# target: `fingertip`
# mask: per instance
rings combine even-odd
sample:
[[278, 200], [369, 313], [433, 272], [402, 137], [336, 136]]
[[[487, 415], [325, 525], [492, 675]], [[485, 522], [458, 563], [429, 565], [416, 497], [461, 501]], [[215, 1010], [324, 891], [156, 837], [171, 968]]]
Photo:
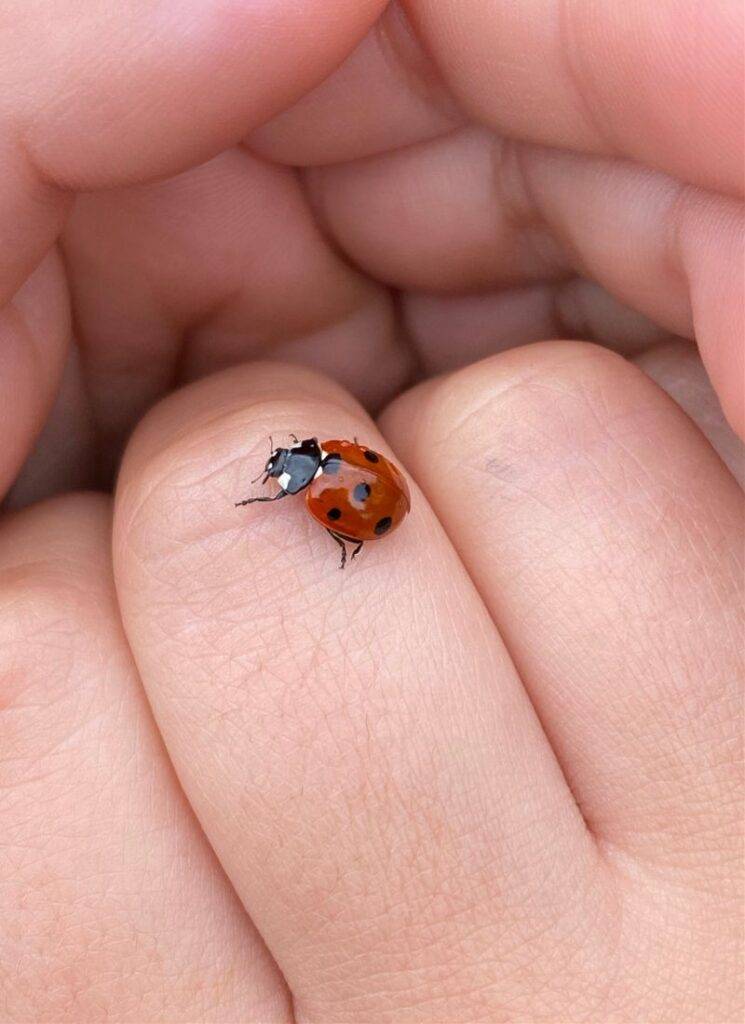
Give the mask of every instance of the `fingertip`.
[[[115, 561], [124, 566], [135, 549], [144, 559], [159, 563], [181, 545], [202, 544], [218, 555], [243, 531], [254, 537], [257, 531], [269, 549], [283, 541], [288, 549], [307, 542], [307, 524], [294, 503], [283, 502], [271, 517], [257, 513], [247, 518], [235, 507], [244, 499], [258, 468], [267, 460], [269, 438], [289, 438], [291, 431], [304, 436], [346, 436], [361, 426], [368, 418], [353, 397], [334, 381], [302, 366], [265, 362], [232, 368], [178, 390], [160, 403], [140, 422], [125, 452], [116, 491]], [[268, 563], [265, 570], [253, 545], [246, 553], [246, 573], [252, 550], [257, 557], [256, 570], [260, 579], [274, 572]]]
[[[623, 358], [605, 347], [590, 342], [571, 340], [547, 340], [514, 348], [492, 355], [451, 372], [431, 378], [395, 399], [384, 411], [380, 420], [381, 428], [405, 457], [409, 446], [416, 443], [435, 445], [447, 440], [486, 404], [495, 401], [501, 393], [510, 391], [534, 380], [539, 387], [553, 375], [557, 377], [564, 373], [564, 367], [571, 365], [573, 375], [580, 380], [596, 374], [596, 370], [627, 365]], [[630, 367], [632, 373], [639, 372]]]
[[[191, 438], [211, 426], [235, 423], [237, 429], [248, 429], [249, 424], [256, 421], [282, 417], [282, 409], [290, 403], [325, 403], [339, 406], [350, 412], [361, 411], [358, 403], [343, 387], [330, 378], [302, 365], [269, 361], [261, 361], [230, 368], [189, 384], [170, 394], [149, 411], [138, 425], [128, 443], [119, 482], [120, 487], [134, 468], [152, 462], [161, 452], [189, 445]], [[296, 424], [280, 421], [280, 429], [295, 430]]]

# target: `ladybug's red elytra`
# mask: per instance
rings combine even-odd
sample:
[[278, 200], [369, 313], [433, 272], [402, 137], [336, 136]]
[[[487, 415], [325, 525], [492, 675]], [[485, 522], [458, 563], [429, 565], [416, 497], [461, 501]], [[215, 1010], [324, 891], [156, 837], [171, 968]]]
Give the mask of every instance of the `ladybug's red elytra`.
[[316, 437], [300, 441], [292, 434], [294, 442], [289, 448], [274, 448], [264, 470], [262, 484], [270, 478], [277, 479], [280, 489], [276, 494], [253, 497], [236, 503], [239, 507], [256, 502], [274, 501], [305, 490], [307, 509], [311, 516], [325, 528], [342, 549], [340, 568], [344, 569], [347, 558], [347, 543], [354, 545], [352, 559], [360, 552], [364, 543], [387, 536], [400, 525], [410, 508], [410, 494], [406, 480], [398, 468], [384, 456], [354, 441], [342, 440], [328, 440], [320, 443]]

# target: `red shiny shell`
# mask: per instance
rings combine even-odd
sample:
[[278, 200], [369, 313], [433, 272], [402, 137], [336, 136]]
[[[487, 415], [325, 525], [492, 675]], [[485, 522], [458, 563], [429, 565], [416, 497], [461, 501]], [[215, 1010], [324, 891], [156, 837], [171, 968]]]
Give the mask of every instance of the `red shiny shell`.
[[410, 509], [410, 496], [407, 482], [397, 467], [384, 456], [365, 447], [346, 440], [331, 440], [322, 442], [321, 447], [325, 454], [339, 454], [340, 460], [334, 460], [306, 489], [307, 510], [321, 525], [350, 540], [367, 542], [386, 536], [399, 526]]

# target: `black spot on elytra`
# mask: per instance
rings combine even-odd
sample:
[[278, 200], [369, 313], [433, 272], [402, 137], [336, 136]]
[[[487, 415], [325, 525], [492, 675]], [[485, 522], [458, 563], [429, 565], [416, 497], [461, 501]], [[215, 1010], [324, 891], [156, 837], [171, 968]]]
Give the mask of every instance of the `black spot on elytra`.
[[375, 534], [379, 536], [387, 532], [390, 528], [392, 524], [392, 520], [390, 516], [385, 516], [378, 521], [375, 526], [374, 529]]
[[333, 507], [327, 511], [327, 518], [330, 520], [335, 521], [341, 518], [342, 512], [338, 507]]
[[375, 452], [368, 450], [364, 450], [364, 458], [371, 463], [375, 463], [379, 462], [379, 456]]
[[371, 489], [367, 483], [361, 482], [355, 486], [353, 493], [353, 499], [359, 503], [364, 503], [370, 495]]
[[323, 473], [327, 475], [333, 475], [338, 473], [342, 462], [341, 456], [335, 453], [333, 453], [327, 457], [324, 461], [322, 469]]

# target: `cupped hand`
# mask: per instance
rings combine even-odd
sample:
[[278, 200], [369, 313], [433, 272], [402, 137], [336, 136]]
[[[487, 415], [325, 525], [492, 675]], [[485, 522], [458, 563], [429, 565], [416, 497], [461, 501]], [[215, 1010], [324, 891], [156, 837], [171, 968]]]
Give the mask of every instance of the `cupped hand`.
[[[0, 1021], [675, 1021], [738, 1021], [741, 953], [741, 707], [742, 495], [736, 483], [743, 429], [742, 36], [737, 4], [416, 1], [409, 4], [208, 0], [67, 7], [13, 0], [0, 8], [0, 303], [0, 490], [8, 493], [0, 544]], [[412, 478], [413, 511], [400, 529], [340, 574], [335, 546], [294, 501], [235, 510], [266, 458], [267, 438], [290, 434], [359, 438], [395, 457]], [[123, 455], [115, 498], [79, 489], [107, 487]]]

